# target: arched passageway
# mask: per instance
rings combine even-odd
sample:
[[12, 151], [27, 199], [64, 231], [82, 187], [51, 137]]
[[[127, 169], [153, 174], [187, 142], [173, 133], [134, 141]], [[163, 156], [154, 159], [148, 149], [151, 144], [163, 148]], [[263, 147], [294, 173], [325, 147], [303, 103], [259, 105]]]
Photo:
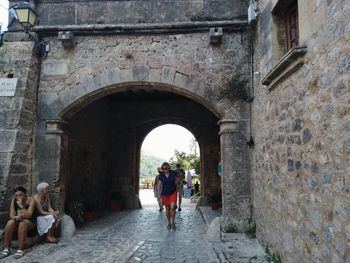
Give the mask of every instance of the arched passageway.
[[138, 88], [137, 89], [127, 90], [102, 97], [79, 109], [75, 107], [66, 113], [63, 117], [66, 122], [64, 126], [64, 146], [61, 152], [62, 167], [64, 178], [60, 179], [65, 191], [60, 195], [65, 201], [66, 208], [70, 203], [79, 200], [83, 200], [94, 209], [107, 209], [112, 195], [120, 195], [125, 208], [139, 208], [139, 201], [137, 197], [139, 190], [139, 174], [140, 152], [142, 143], [147, 134], [159, 125], [171, 123], [180, 125], [191, 131], [198, 141], [201, 151], [202, 193], [207, 195], [216, 192], [220, 189], [220, 178], [217, 173], [217, 165], [220, 159], [220, 147], [218, 119], [213, 113], [199, 103], [173, 92]]

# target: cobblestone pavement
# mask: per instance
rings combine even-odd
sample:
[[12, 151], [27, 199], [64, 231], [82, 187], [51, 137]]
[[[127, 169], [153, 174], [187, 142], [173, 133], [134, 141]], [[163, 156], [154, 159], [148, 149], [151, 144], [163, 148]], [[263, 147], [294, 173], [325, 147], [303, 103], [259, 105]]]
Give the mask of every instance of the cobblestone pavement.
[[[88, 263], [92, 262], [107, 263], [113, 262], [122, 263], [132, 263], [136, 262], [149, 263], [171, 263], [176, 262], [197, 263], [212, 263], [216, 262], [231, 263], [264, 263], [266, 257], [261, 247], [255, 239], [248, 239], [244, 235], [234, 234], [227, 234], [223, 236], [223, 241], [207, 241], [207, 226], [201, 213], [195, 210], [195, 204], [191, 204], [188, 200], [184, 200], [183, 210], [176, 215], [177, 231], [167, 230], [167, 226], [165, 212], [159, 212], [154, 204], [148, 203], [143, 209], [106, 214], [102, 217], [79, 228], [76, 235], [71, 240], [62, 240], [57, 244], [39, 244], [25, 251], [25, 256], [19, 260], [15, 260], [12, 255], [0, 261], [0, 262], [37, 263]], [[212, 219], [217, 215], [210, 209], [202, 209], [202, 212], [208, 214], [204, 217]]]
[[217, 257], [210, 244], [206, 239], [206, 233], [207, 227], [200, 213], [194, 210], [193, 206], [185, 206], [182, 211], [177, 213], [176, 217], [177, 227], [177, 231], [167, 230], [165, 211], [159, 212], [156, 207], [148, 207], [138, 210], [107, 214], [103, 217], [85, 225], [84, 227], [78, 229], [77, 234], [70, 240], [63, 240], [57, 244], [40, 244], [35, 246], [31, 249], [26, 250], [25, 256], [18, 260], [14, 260], [12, 255], [0, 262], [38, 262], [42, 263], [97, 262], [150, 262], [154, 263], [161, 262], [218, 262]]

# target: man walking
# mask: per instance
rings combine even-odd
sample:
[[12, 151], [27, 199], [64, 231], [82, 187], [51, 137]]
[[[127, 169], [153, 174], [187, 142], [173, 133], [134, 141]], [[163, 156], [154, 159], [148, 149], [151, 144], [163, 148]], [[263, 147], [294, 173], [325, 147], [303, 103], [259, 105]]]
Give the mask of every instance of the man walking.
[[177, 179], [176, 182], [176, 187], [178, 194], [178, 201], [179, 199], [178, 206], [178, 211], [181, 211], [182, 197], [184, 193], [183, 187], [183, 183], [185, 178], [185, 172], [181, 167], [179, 163], [176, 166], [176, 171], [175, 169]]

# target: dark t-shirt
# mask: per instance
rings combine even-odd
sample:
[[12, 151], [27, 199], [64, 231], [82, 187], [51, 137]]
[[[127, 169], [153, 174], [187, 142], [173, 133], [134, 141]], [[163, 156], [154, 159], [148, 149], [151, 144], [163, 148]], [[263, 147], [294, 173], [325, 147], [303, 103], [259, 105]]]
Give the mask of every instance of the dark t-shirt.
[[178, 177], [177, 184], [178, 185], [180, 186], [183, 185], [183, 181], [185, 177], [185, 173], [183, 169], [181, 168], [177, 169], [175, 171]]
[[172, 170], [169, 171], [169, 175], [167, 178], [163, 172], [159, 174], [159, 179], [162, 183], [162, 195], [169, 196], [175, 192], [176, 191], [176, 187], [175, 180], [176, 172]]

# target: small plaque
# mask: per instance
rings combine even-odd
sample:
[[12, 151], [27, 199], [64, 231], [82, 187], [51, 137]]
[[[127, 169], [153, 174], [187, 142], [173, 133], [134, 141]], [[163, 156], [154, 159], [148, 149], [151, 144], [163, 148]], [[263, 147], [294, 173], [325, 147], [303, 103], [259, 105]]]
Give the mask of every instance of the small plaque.
[[17, 78], [0, 78], [0, 96], [8, 96], [13, 97], [15, 94], [17, 83]]
[[45, 61], [42, 65], [42, 72], [45, 77], [64, 77], [68, 76], [69, 72], [68, 65], [68, 61], [66, 60], [52, 60], [50, 61]]

